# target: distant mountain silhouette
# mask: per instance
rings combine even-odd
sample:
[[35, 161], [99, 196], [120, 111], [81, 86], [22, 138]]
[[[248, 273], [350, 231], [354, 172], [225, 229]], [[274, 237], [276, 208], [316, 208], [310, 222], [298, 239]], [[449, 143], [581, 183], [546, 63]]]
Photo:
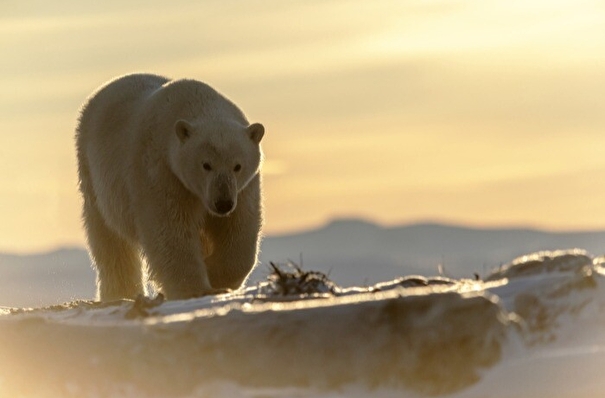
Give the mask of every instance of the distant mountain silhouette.
[[[415, 274], [430, 276], [438, 274], [440, 265], [447, 276], [472, 278], [474, 272], [482, 276], [493, 269], [522, 255], [541, 250], [583, 248], [596, 255], [605, 253], [605, 231], [573, 232], [550, 232], [528, 229], [486, 229], [428, 223], [386, 228], [363, 220], [336, 220], [318, 229], [280, 236], [269, 236], [264, 239], [259, 259], [261, 263], [251, 276], [249, 283], [260, 282], [269, 272], [268, 262], [284, 263], [290, 260], [303, 266], [303, 268], [329, 272], [332, 279], [343, 286], [371, 284], [404, 275]], [[90, 267], [90, 261], [85, 249], [73, 248], [39, 254], [27, 255], [0, 254], [0, 306], [42, 306], [80, 298], [93, 299], [95, 274]]]
[[[474, 272], [482, 275], [503, 264], [511, 261], [516, 257], [536, 251], [575, 248], [583, 248], [594, 254], [605, 254], [605, 231], [577, 232], [550, 232], [528, 229], [497, 229], [475, 228], [429, 223], [414, 224], [396, 227], [382, 227], [362, 220], [336, 220], [319, 229], [285, 236], [269, 237], [264, 241], [260, 258], [263, 263], [270, 261], [283, 262], [289, 259], [297, 263], [301, 254], [304, 268], [326, 271], [331, 270], [331, 278], [342, 285], [359, 285], [365, 282], [373, 283], [405, 274], [436, 275], [440, 264], [447, 275], [455, 277], [472, 277]], [[264, 270], [262, 266], [254, 272], [255, 277]]]

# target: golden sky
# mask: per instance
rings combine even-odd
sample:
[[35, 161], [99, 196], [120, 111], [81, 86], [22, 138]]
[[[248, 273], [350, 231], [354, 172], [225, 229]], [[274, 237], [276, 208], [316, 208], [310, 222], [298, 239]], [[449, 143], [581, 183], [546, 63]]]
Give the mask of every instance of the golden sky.
[[334, 217], [362, 217], [388, 225], [424, 220], [454, 222], [482, 226], [531, 226], [558, 230], [605, 228], [605, 4], [600, 0], [441, 1], [437, 0], [317, 0], [107, 1], [99, 2], [2, 0], [0, 8], [0, 249], [20, 252], [85, 243], [80, 224], [73, 133], [79, 107], [89, 93], [111, 77], [137, 71], [153, 72], [177, 78], [188, 77], [208, 82], [240, 106], [251, 121], [264, 123], [266, 233], [273, 234], [317, 226]]

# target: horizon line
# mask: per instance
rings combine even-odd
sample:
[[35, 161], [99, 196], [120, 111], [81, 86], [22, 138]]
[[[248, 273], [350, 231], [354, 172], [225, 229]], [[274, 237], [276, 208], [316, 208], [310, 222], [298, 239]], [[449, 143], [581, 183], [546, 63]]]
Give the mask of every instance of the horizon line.
[[[584, 234], [605, 233], [605, 226], [602, 228], [551, 228], [521, 224], [501, 225], [478, 224], [427, 218], [404, 222], [394, 223], [385, 223], [368, 218], [356, 216], [346, 217], [335, 216], [313, 227], [304, 227], [295, 229], [291, 229], [283, 232], [263, 234], [262, 240], [276, 238], [281, 238], [312, 233], [326, 229], [339, 224], [363, 224], [385, 230], [391, 230], [429, 226], [458, 229], [462, 230], [485, 231], [495, 232], [496, 231], [523, 231], [550, 234]], [[73, 251], [87, 250], [87, 246], [83, 244], [68, 242], [45, 248], [34, 248], [30, 250], [13, 250], [0, 248], [0, 255], [20, 257], [42, 255], [63, 251], [75, 250]]]

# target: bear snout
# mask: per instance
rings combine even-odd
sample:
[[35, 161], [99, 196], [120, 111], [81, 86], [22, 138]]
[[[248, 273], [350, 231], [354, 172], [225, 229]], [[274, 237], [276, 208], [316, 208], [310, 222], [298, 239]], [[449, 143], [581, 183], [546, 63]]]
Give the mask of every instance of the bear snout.
[[231, 211], [234, 207], [234, 203], [232, 200], [226, 199], [219, 199], [221, 200], [217, 200], [214, 204], [216, 210], [218, 214], [223, 215], [225, 215]]

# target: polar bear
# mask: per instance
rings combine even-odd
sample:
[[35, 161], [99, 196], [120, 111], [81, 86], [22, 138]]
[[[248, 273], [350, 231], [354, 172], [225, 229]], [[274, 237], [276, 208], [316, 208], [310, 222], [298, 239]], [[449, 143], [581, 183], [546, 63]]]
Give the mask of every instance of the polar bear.
[[[90, 253], [97, 272], [97, 297], [102, 301], [132, 298], [144, 293], [147, 277], [169, 299], [182, 299], [235, 289], [241, 286], [256, 263], [262, 222], [261, 185], [260, 168], [262, 157], [260, 142], [264, 134], [264, 126], [258, 123], [250, 124], [237, 106], [206, 84], [190, 79], [172, 80], [152, 74], [133, 74], [114, 79], [93, 93], [82, 107], [76, 133], [76, 144], [80, 191], [84, 200], [82, 213]], [[141, 253], [146, 261], [146, 273], [141, 263]]]

